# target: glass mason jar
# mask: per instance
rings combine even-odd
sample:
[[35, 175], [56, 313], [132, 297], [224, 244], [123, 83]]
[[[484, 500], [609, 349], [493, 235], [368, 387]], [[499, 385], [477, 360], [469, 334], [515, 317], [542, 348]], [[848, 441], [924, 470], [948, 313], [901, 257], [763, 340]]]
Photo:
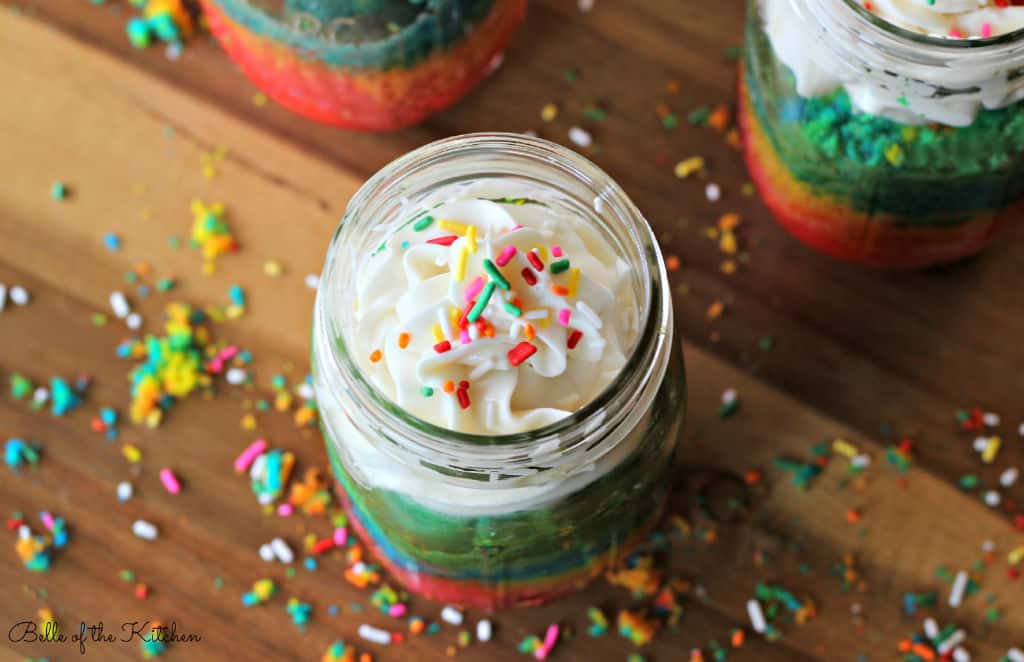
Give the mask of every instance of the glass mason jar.
[[[673, 457], [684, 412], [684, 371], [679, 343], [673, 340], [673, 312], [664, 264], [651, 229], [620, 187], [592, 163], [572, 151], [544, 140], [513, 134], [472, 134], [431, 143], [392, 162], [367, 182], [352, 199], [329, 247], [315, 305], [312, 356], [314, 382], [327, 448], [352, 527], [390, 573], [412, 591], [437, 600], [486, 609], [543, 602], [576, 589], [623, 557], [656, 524], [667, 498]], [[382, 240], [381, 224], [415, 217], [439, 187], [482, 181], [533, 191], [542, 204], [554, 205], [593, 226], [628, 265], [623, 279], [637, 305], [637, 330], [632, 347], [623, 347], [627, 364], [597, 397], [577, 411], [546, 426], [524, 433], [487, 436], [454, 432], [413, 416], [385, 396], [359, 368], [353, 339], [355, 283], [362, 264]], [[499, 204], [522, 204], [523, 199], [501, 198]]]
[[502, 52], [525, 15], [526, 0], [200, 0], [211, 31], [248, 78], [271, 98], [292, 111], [321, 122], [361, 130], [391, 130], [414, 124], [456, 102], [500, 64]]
[[960, 259], [984, 250], [1000, 229], [1024, 213], [1024, 30], [987, 38], [961, 39], [920, 34], [887, 22], [853, 0], [749, 0], [744, 55], [740, 78], [739, 113], [748, 168], [765, 202], [780, 223], [797, 238], [832, 256], [886, 268], [917, 268]]

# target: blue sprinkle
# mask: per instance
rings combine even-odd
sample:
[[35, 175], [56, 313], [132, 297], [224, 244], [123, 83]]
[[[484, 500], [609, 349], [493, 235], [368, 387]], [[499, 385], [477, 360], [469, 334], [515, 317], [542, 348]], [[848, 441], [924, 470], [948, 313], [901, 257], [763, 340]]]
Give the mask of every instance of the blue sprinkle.
[[150, 291], [149, 286], [145, 285], [140, 285], [137, 289], [137, 293], [140, 298], [145, 298], [149, 295]]
[[315, 558], [311, 557], [306, 557], [304, 563], [305, 566], [308, 571], [314, 571], [318, 568], [318, 564]]
[[339, 612], [339, 608], [335, 604], [334, 606], [333, 604], [328, 606], [327, 611], [330, 616], [337, 616]]
[[119, 236], [114, 233], [106, 233], [103, 238], [105, 246], [113, 253], [121, 249], [121, 240]]

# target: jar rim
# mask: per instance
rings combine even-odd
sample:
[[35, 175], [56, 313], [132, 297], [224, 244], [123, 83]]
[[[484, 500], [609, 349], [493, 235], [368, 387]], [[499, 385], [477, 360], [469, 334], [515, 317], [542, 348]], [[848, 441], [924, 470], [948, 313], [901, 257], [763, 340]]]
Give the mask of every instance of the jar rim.
[[962, 39], [924, 34], [900, 26], [868, 10], [857, 0], [842, 0], [862, 21], [890, 36], [905, 40], [913, 45], [933, 47], [940, 51], [952, 53], [974, 52], [979, 54], [983, 51], [987, 52], [1006, 45], [1018, 45], [1024, 42], [1024, 27], [1011, 32], [990, 37]]
[[[493, 132], [460, 135], [432, 142], [394, 160], [366, 181], [352, 198], [333, 237], [318, 291], [314, 326], [329, 339], [330, 369], [340, 372], [351, 395], [379, 427], [385, 427], [412, 450], [467, 456], [478, 453], [480, 461], [507, 461], [518, 454], [528, 455], [526, 464], [535, 465], [542, 460], [537, 451], [550, 445], [556, 455], [570, 450], [563, 441], [572, 439], [571, 447], [585, 442], [595, 427], [615, 426], [631, 414], [628, 402], [641, 394], [654, 377], [660, 382], [671, 349], [672, 327], [671, 301], [664, 264], [653, 230], [620, 186], [600, 168], [575, 151], [543, 139], [522, 134]], [[548, 425], [523, 432], [498, 435], [486, 435], [454, 431], [418, 417], [404, 410], [366, 377], [346, 346], [344, 333], [323, 310], [333, 281], [330, 271], [344, 226], [357, 218], [374, 198], [397, 184], [403, 177], [440, 160], [473, 154], [477, 150], [491, 150], [559, 168], [593, 189], [599, 200], [616, 210], [612, 218], [623, 223], [641, 261], [643, 291], [637, 300], [642, 309], [638, 327], [639, 332], [625, 364], [608, 386], [581, 408]], [[621, 417], [608, 416], [605, 410], [616, 403], [623, 403]]]

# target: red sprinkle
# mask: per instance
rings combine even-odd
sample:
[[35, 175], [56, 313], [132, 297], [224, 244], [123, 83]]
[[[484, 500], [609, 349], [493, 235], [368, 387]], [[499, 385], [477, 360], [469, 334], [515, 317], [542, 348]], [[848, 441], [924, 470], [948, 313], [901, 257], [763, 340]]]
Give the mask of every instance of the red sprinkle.
[[534, 286], [537, 282], [537, 278], [533, 271], [528, 267], [524, 267], [521, 274], [525, 282], [530, 286]]
[[459, 388], [456, 393], [459, 404], [462, 409], [467, 409], [471, 404], [467, 388]]
[[537, 271], [541, 271], [545, 268], [543, 263], [535, 251], [532, 250], [527, 253], [527, 258], [530, 263]]
[[536, 346], [524, 341], [517, 345], [507, 353], [508, 359], [512, 366], [517, 366], [534, 354], [537, 350]]
[[319, 555], [335, 547], [334, 539], [330, 538], [326, 538], [316, 542], [311, 548], [311, 553], [315, 555]]
[[460, 329], [468, 329], [468, 316], [471, 311], [476, 303], [476, 298], [467, 303], [460, 316], [458, 320], [457, 325]]
[[450, 351], [452, 347], [450, 341], [446, 340], [441, 342], [434, 345], [434, 349], [436, 353], [444, 353]]
[[447, 236], [443, 236], [434, 238], [426, 241], [427, 243], [445, 246], [449, 246], [453, 243], [458, 239], [458, 235], [451, 235]]
[[567, 345], [569, 349], [574, 349], [578, 344], [583, 335], [582, 331], [578, 330], [573, 330], [573, 331], [568, 338]]

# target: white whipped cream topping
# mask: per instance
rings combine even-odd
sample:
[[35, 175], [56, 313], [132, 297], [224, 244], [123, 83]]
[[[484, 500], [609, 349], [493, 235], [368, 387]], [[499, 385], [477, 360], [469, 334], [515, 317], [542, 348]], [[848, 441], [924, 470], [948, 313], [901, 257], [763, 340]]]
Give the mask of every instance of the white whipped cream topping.
[[[860, 52], [876, 71], [874, 76], [867, 74], [859, 56], [842, 57], [823, 41], [834, 38], [801, 17], [793, 3], [798, 0], [762, 0], [765, 29], [777, 57], [794, 73], [798, 94], [807, 98], [829, 94], [841, 87], [845, 87], [856, 110], [910, 124], [940, 123], [951, 126], [968, 126], [982, 108], [993, 109], [1009, 105], [1024, 98], [1024, 88], [1012, 89], [1007, 77], [1013, 63], [1007, 62], [995, 68], [952, 67], [942, 70], [940, 78], [928, 82], [952, 89], [979, 88], [975, 92], [940, 98], [931, 98], [933, 87], [920, 83], [935, 74], [905, 62], [889, 64], [866, 52], [869, 46], [859, 43], [847, 45], [855, 53]], [[928, 35], [948, 37], [954, 31], [966, 38], [1003, 35], [1024, 27], [1024, 6], [997, 7], [992, 0], [936, 0], [933, 6], [926, 0], [871, 0], [872, 11], [882, 18], [902, 28]], [[841, 0], [827, 0], [829, 6], [803, 8], [804, 15], [816, 11], [853, 12]], [[888, 68], [898, 72], [900, 77], [885, 76], [881, 71]]]
[[[620, 372], [637, 335], [638, 315], [631, 268], [590, 221], [572, 214], [543, 189], [510, 191], [508, 183], [485, 182], [444, 188], [428, 200], [417, 201], [395, 225], [379, 228], [384, 248], [364, 257], [355, 286], [357, 292], [354, 321], [345, 337], [363, 373], [386, 395], [411, 415], [458, 432], [487, 435], [510, 434], [539, 428], [571, 414], [595, 398]], [[481, 318], [494, 329], [492, 338], [473, 323], [464, 332], [458, 328], [458, 316], [492, 279], [484, 267], [485, 258], [495, 264], [511, 288], [495, 287]], [[530, 342], [537, 351], [517, 366], [510, 365], [509, 352], [522, 342]], [[445, 393], [446, 381], [457, 386], [468, 381], [469, 407], [461, 406], [457, 393]], [[426, 211], [435, 221], [419, 232], [407, 219]], [[546, 204], [506, 204], [481, 198], [530, 197]], [[551, 263], [568, 258], [571, 269], [556, 275], [551, 272]], [[526, 253], [536, 249], [545, 268], [535, 270]], [[430, 244], [428, 240], [451, 235], [459, 237], [449, 246]], [[499, 258], [512, 245], [516, 253], [501, 267]], [[567, 347], [574, 330], [583, 333], [573, 350]], [[516, 300], [523, 314], [516, 316], [504, 306]], [[538, 282], [529, 286], [521, 272], [528, 268]], [[554, 293], [552, 285], [575, 289], [567, 294]], [[437, 343], [450, 343], [450, 351], [437, 352]], [[449, 221], [463, 227], [453, 230], [442, 227]], [[464, 275], [459, 274], [461, 254], [465, 255]], [[408, 334], [408, 346], [401, 347], [402, 334]], [[423, 395], [423, 387], [434, 389], [430, 397]], [[528, 339], [527, 323], [533, 328], [533, 340]], [[468, 233], [475, 227], [475, 241]]]

